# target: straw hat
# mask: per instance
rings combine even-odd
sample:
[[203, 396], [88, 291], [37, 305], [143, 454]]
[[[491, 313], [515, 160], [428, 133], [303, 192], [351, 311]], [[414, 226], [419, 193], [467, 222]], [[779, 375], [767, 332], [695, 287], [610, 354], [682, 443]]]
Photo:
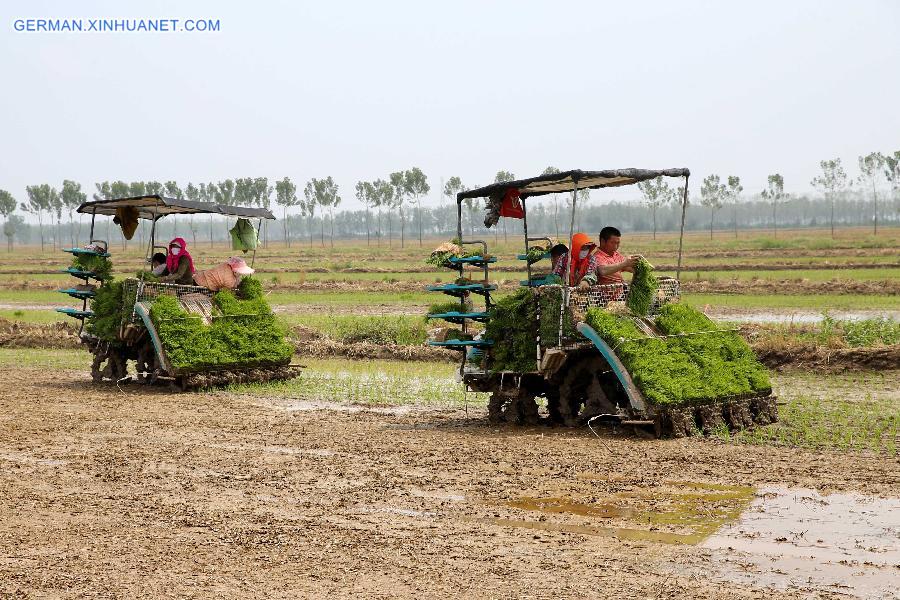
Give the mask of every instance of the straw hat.
[[244, 275], [252, 275], [255, 271], [254, 269], [248, 266], [243, 258], [237, 257], [231, 257], [226, 261], [235, 274]]

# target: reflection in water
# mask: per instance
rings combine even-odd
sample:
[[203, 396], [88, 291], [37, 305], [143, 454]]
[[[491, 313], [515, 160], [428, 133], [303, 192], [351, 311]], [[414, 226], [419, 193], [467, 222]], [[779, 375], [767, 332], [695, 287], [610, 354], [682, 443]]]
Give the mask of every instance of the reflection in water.
[[545, 498], [523, 497], [504, 503], [508, 506], [521, 510], [568, 517], [584, 517], [603, 520], [610, 523], [601, 525], [541, 520], [487, 519], [481, 520], [499, 525], [590, 535], [614, 537], [621, 539], [678, 544], [697, 544], [713, 533], [726, 522], [736, 519], [752, 500], [754, 489], [749, 487], [672, 481], [652, 489], [630, 490], [613, 495], [609, 500], [601, 503], [585, 503], [562, 497], [549, 497]]
[[713, 576], [760, 587], [838, 592], [869, 598], [897, 598], [900, 587], [900, 498], [878, 498], [856, 494], [839, 494], [821, 495], [812, 489], [762, 488], [757, 498], [739, 520], [723, 528], [702, 545], [712, 550]]
[[[691, 575], [741, 583], [754, 587], [819, 593], [828, 592], [870, 598], [899, 598], [900, 583], [900, 499], [871, 497], [854, 494], [821, 495], [812, 490], [769, 487], [758, 490], [740, 486], [671, 481], [657, 487], [632, 489], [593, 501], [561, 497], [521, 497], [502, 504], [525, 513], [525, 518], [485, 518], [476, 521], [495, 525], [644, 542], [697, 545], [710, 555], [695, 569], [687, 569]], [[684, 565], [672, 565], [674, 571], [685, 572]], [[591, 474], [583, 473], [580, 479], [592, 479]], [[539, 518], [527, 518], [538, 512]]]

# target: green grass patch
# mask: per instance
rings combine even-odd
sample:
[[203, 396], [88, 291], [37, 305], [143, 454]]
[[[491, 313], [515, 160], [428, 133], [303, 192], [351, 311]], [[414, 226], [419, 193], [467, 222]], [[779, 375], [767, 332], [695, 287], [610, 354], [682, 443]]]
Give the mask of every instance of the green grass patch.
[[404, 315], [362, 316], [350, 315], [292, 315], [280, 317], [282, 321], [291, 325], [298, 324], [311, 328], [332, 339], [346, 343], [369, 342], [378, 344], [419, 345], [425, 342], [429, 325], [420, 317]]
[[299, 378], [289, 381], [242, 385], [229, 388], [230, 392], [276, 397], [282, 399], [294, 399], [380, 406], [405, 405], [424, 405], [442, 407], [458, 407], [466, 404], [485, 405], [489, 394], [465, 393], [462, 385], [453, 381], [457, 366], [443, 363], [429, 363], [427, 369], [410, 367], [409, 362], [373, 360], [308, 359], [303, 362], [307, 367]]
[[715, 436], [730, 442], [737, 443], [803, 447], [820, 450], [861, 451], [896, 457], [900, 436], [900, 371], [890, 371], [885, 373], [867, 373], [848, 375], [780, 375], [775, 378], [775, 391], [783, 405], [779, 406], [779, 423], [738, 432], [718, 431]]
[[89, 374], [92, 355], [84, 350], [35, 349], [14, 349], [0, 348], [0, 367], [11, 369], [18, 367], [32, 367], [59, 370], [79, 370]]
[[[2, 309], [0, 312], [0, 318], [29, 323], [47, 324], [66, 320], [71, 318], [52, 310], [14, 309]], [[72, 320], [73, 324], [76, 321]]]
[[764, 346], [787, 349], [799, 345], [810, 345], [833, 349], [842, 348], [880, 347], [900, 344], [900, 322], [884, 317], [854, 320], [843, 320], [835, 319], [825, 313], [821, 322], [815, 323], [785, 323], [756, 325], [753, 334], [754, 341]]
[[[0, 290], [0, 302], [14, 304], [38, 304], [69, 305], [81, 302], [55, 290], [38, 290], [28, 289], [26, 290]], [[60, 285], [60, 289], [77, 285], [78, 281], [70, 279]]]
[[826, 331], [832, 327], [839, 329], [844, 340], [852, 347], [868, 347], [880, 345], [892, 345], [900, 343], [900, 323], [886, 318], [867, 319], [856, 321], [835, 321], [828, 316], [821, 327]]
[[359, 306], [364, 310], [381, 305], [397, 305], [426, 306], [435, 300], [435, 294], [424, 291], [420, 292], [371, 292], [367, 291], [339, 292], [320, 291], [298, 292], [273, 292], [268, 294], [267, 298], [271, 304], [276, 305], [309, 304], [324, 305], [354, 305]]

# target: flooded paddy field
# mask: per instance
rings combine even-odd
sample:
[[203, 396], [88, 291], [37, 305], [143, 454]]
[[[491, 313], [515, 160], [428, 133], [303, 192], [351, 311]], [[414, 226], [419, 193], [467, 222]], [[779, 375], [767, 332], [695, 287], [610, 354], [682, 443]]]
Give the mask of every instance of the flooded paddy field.
[[[784, 375], [775, 381], [789, 418], [770, 434], [747, 439], [713, 437], [649, 441], [612, 428], [589, 431], [547, 427], [488, 426], [483, 398], [452, 389], [451, 365], [324, 361], [310, 364], [306, 382], [179, 395], [130, 385], [91, 386], [85, 371], [73, 368], [76, 351], [6, 351], [0, 359], [0, 596], [136, 596], [297, 597], [677, 597], [710, 598], [829, 597], [888, 598], [897, 589], [900, 470], [896, 454], [898, 399], [896, 373], [812, 379]], [[798, 407], [839, 394], [848, 427], [858, 421], [852, 410], [877, 408], [878, 442], [842, 444], [843, 436], [809, 420]], [[790, 433], [809, 430], [805, 439]], [[380, 389], [366, 397], [366, 386]]]

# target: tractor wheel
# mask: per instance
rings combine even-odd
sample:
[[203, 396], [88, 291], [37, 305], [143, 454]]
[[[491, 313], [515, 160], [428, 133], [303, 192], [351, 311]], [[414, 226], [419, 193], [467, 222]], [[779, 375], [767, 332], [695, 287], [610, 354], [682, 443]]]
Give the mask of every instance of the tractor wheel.
[[99, 383], [106, 379], [115, 382], [121, 379], [127, 375], [127, 359], [124, 353], [119, 349], [108, 344], [98, 344], [94, 350], [94, 358], [92, 363], [91, 372], [94, 383]]
[[599, 356], [587, 356], [572, 364], [563, 376], [559, 389], [558, 413], [560, 421], [565, 425], [571, 427], [583, 425], [591, 418], [600, 414], [615, 414], [617, 405], [608, 396], [602, 378], [609, 370], [607, 363]]
[[495, 424], [503, 423], [526, 424], [537, 424], [539, 420], [538, 408], [534, 394], [520, 387], [519, 389], [507, 392], [493, 392], [488, 404], [488, 418], [490, 423]]
[[155, 350], [149, 339], [138, 347], [136, 360], [137, 380], [140, 383], [153, 383], [155, 380], [154, 374], [159, 367], [158, 359], [156, 355]]
[[560, 399], [559, 390], [554, 387], [548, 387], [544, 394], [547, 402], [547, 408], [549, 419], [551, 423], [562, 423], [563, 421], [560, 409]]

